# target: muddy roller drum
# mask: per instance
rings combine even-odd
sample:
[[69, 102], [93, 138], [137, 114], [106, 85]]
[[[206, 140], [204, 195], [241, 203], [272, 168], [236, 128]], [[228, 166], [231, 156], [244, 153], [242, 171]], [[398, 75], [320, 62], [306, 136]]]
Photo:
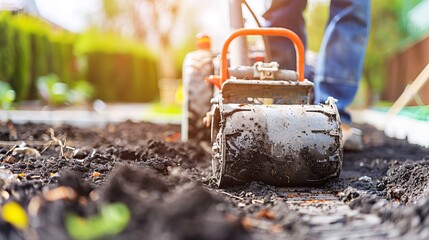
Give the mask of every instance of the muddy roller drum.
[[326, 105], [273, 105], [269, 106], [261, 105], [224, 104], [222, 110], [218, 109], [213, 120], [224, 123], [212, 133], [217, 136], [213, 148], [214, 152], [213, 161], [213, 169], [219, 186], [223, 187], [251, 181], [262, 181], [269, 184], [279, 186], [293, 186], [316, 185], [323, 183], [330, 178], [338, 176], [342, 164], [341, 135], [338, 118], [338, 113], [333, 102]]
[[[252, 181], [259, 181], [278, 186], [298, 186], [319, 185], [332, 178], [339, 176], [342, 167], [343, 153], [341, 123], [335, 99], [329, 97], [324, 104], [311, 104], [309, 99], [314, 85], [303, 77], [303, 45], [292, 31], [276, 28], [274, 29], [243, 29], [233, 33], [227, 40], [222, 51], [221, 62], [221, 76], [220, 80], [221, 90], [217, 96], [212, 99], [211, 131], [213, 156], [212, 161], [213, 175], [218, 187], [227, 187]], [[282, 74], [276, 63], [258, 63], [254, 65], [255, 72], [254, 77], [260, 75], [259, 79], [239, 79], [229, 74], [226, 62], [226, 50], [231, 39], [243, 35], [278, 35], [288, 37], [294, 43], [297, 54], [297, 64], [298, 68], [296, 74]]]

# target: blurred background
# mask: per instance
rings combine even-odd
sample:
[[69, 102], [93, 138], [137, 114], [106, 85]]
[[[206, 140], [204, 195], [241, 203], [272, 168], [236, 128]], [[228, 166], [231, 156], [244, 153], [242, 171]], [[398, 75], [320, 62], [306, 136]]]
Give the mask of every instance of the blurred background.
[[[228, 0], [61, 0], [0, 0], [0, 102], [3, 109], [18, 109], [27, 106], [85, 106], [97, 99], [104, 102], [155, 103], [160, 101], [160, 79], [177, 79], [177, 84], [170, 82], [174, 89], [180, 88], [181, 68], [185, 55], [194, 49], [194, 40], [196, 33], [203, 32], [211, 35], [213, 52], [219, 51], [224, 39], [230, 31], [228, 24]], [[429, 61], [429, 0], [372, 0], [372, 23], [362, 82], [353, 106], [362, 108], [375, 105], [387, 105], [397, 99], [407, 85], [419, 74]], [[329, 0], [309, 0], [306, 15], [310, 51], [318, 52], [328, 14]], [[248, 0], [249, 4], [259, 17], [265, 10], [264, 0]], [[413, 104], [429, 104], [429, 95], [414, 97]], [[245, 10], [246, 26], [256, 26], [249, 13]], [[429, 92], [429, 84], [425, 85], [421, 92]], [[180, 95], [173, 104], [180, 106]]]

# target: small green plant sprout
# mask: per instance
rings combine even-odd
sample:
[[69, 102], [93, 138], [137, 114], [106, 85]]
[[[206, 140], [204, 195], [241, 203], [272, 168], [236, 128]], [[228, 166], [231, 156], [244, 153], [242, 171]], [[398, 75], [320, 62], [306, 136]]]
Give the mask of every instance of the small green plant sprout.
[[127, 226], [130, 220], [131, 216], [130, 212], [127, 206], [123, 203], [110, 203], [112, 204], [103, 205], [100, 210], [100, 214], [86, 218], [78, 216], [74, 214], [70, 214], [66, 215], [65, 222], [65, 226], [68, 232], [73, 239], [86, 240], [98, 239], [109, 236], [114, 236], [118, 234], [124, 230]]
[[43, 100], [47, 101], [49, 105], [62, 105], [66, 103], [67, 101], [67, 94], [69, 90], [69, 86], [67, 84], [60, 82], [60, 78], [55, 74], [47, 74], [49, 75], [39, 77], [37, 80], [36, 85], [39, 93]]
[[69, 92], [67, 98], [70, 103], [80, 105], [90, 101], [95, 92], [94, 88], [91, 84], [84, 80], [79, 80], [74, 83], [72, 88]]
[[13, 107], [13, 103], [15, 99], [16, 95], [14, 90], [11, 88], [10, 84], [6, 82], [0, 81], [0, 105], [1, 109], [7, 109], [5, 110], [12, 109]]
[[36, 84], [39, 94], [43, 100], [47, 102], [50, 105], [55, 106], [69, 104], [83, 104], [91, 99], [91, 98], [94, 93], [94, 89], [92, 85], [84, 80], [80, 80], [73, 83], [73, 86], [70, 86], [65, 83], [61, 82], [59, 77], [55, 74], [47, 74], [49, 75], [39, 77]]

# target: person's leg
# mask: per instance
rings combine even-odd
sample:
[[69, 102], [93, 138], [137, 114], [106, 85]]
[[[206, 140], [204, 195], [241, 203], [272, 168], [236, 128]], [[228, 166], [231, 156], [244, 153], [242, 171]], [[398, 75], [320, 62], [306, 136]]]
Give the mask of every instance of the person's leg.
[[[272, 0], [269, 8], [263, 16], [266, 20], [267, 26], [272, 27], [281, 27], [289, 29], [296, 33], [301, 39], [306, 47], [306, 39], [305, 22], [303, 16], [303, 12], [307, 4], [307, 0]], [[277, 61], [280, 65], [280, 68], [296, 70], [295, 51], [292, 42], [283, 37], [268, 37], [273, 61]]]
[[370, 20], [370, 0], [331, 0], [330, 11], [330, 17], [327, 25], [316, 65], [314, 82], [315, 84], [315, 103], [323, 103], [330, 95], [338, 100], [338, 107], [342, 122], [347, 124], [351, 124], [351, 118], [346, 109], [352, 101], [357, 90], [361, 77], [368, 36]]

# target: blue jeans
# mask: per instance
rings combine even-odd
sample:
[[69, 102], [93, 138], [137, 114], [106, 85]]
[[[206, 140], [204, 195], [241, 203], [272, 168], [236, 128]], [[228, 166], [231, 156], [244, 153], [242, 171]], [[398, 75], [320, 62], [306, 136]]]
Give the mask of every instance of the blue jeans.
[[[330, 95], [338, 100], [338, 107], [342, 122], [349, 124], [351, 123], [351, 116], [346, 110], [352, 101], [358, 88], [361, 77], [367, 42], [369, 32], [370, 18], [370, 0], [331, 0], [330, 9], [330, 14], [325, 31], [324, 37], [322, 41], [315, 70], [306, 65], [306, 77], [313, 81], [315, 85], [315, 104], [324, 103]], [[263, 17], [267, 20], [268, 26], [289, 28], [299, 35], [305, 46], [307, 40], [303, 15], [307, 2], [306, 0], [272, 0], [272, 4]], [[295, 62], [295, 54], [293, 46], [291, 42], [280, 37], [270, 37], [269, 39], [273, 60], [277, 61], [282, 68], [291, 69], [296, 69]], [[314, 76], [310, 73], [314, 72]]]

